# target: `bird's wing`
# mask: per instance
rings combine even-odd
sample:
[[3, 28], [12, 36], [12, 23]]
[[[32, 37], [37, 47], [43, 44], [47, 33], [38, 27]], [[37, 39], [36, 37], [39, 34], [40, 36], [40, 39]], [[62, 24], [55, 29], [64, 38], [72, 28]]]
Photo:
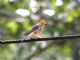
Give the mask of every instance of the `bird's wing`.
[[35, 25], [37, 26], [34, 26], [31, 30], [27, 31], [24, 35], [28, 36], [29, 34], [35, 31], [39, 28], [39, 25]]

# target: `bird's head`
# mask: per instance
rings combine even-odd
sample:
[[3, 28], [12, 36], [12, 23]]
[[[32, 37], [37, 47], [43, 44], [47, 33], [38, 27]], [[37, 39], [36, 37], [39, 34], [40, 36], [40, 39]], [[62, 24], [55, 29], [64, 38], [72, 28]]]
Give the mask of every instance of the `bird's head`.
[[47, 25], [47, 21], [45, 19], [41, 19], [40, 22], [40, 24], [45, 25]]

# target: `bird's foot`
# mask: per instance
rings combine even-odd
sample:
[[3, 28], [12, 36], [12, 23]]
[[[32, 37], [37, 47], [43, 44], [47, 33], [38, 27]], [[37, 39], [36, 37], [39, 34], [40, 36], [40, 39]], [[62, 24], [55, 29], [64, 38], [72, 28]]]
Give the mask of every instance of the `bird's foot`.
[[31, 39], [38, 39], [40, 37], [36, 36], [32, 36], [34, 37], [31, 37]]
[[42, 37], [38, 35], [30, 37], [33, 39], [37, 39]]

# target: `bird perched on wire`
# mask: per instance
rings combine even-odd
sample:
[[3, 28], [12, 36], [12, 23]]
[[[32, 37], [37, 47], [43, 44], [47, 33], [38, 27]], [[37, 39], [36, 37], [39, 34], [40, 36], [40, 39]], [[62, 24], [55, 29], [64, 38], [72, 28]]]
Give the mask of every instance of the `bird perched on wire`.
[[39, 23], [32, 27], [32, 29], [28, 30], [25, 34], [24, 33], [25, 37], [30, 38], [40, 38], [40, 34], [41, 34], [44, 28], [47, 23], [43, 18]]

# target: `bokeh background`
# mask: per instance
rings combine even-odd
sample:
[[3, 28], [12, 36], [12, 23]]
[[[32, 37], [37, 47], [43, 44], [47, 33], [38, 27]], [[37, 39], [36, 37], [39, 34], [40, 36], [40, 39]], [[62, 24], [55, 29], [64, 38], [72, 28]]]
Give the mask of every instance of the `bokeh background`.
[[[69, 35], [75, 35], [80, 33], [80, 0], [0, 0], [0, 40], [8, 40], [21, 39], [24, 32], [28, 31], [31, 27], [38, 23], [39, 20], [45, 18], [45, 19], [48, 23], [44, 30], [43, 34], [42, 32], [42, 37], [55, 37]], [[0, 47], [0, 60], [79, 60], [80, 56], [79, 57], [80, 51], [79, 52], [80, 45], [79, 47], [80, 42], [79, 39], [73, 39], [75, 40], [70, 40], [64, 41], [66, 40], [53, 41], [49, 41], [33, 42], [24, 43], [14, 44], [1, 44]]]

